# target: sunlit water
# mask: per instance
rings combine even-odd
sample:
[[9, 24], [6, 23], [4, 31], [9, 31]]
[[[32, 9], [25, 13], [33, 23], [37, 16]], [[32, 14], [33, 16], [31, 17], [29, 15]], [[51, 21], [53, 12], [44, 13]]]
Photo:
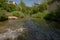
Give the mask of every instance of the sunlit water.
[[[27, 19], [15, 20], [9, 20], [5, 22], [4, 21], [2, 25], [1, 23], [0, 34], [0, 40], [60, 40], [60, 35], [57, 31], [50, 27], [49, 26], [47, 23], [43, 22], [42, 21], [38, 23], [38, 22], [36, 21], [40, 19], [37, 19], [34, 21], [29, 18], [25, 18]], [[4, 26], [4, 24], [5, 24], [5, 25]]]

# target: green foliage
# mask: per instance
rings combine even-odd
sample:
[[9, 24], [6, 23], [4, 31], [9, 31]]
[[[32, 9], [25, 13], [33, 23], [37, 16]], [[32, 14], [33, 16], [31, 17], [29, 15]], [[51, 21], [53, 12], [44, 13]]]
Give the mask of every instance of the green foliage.
[[36, 13], [37, 14], [32, 14], [32, 17], [37, 18], [43, 18], [49, 13], [46, 9], [45, 11]]
[[12, 4], [8, 4], [8, 7], [7, 5], [6, 10], [10, 12], [18, 10], [17, 11], [19, 10], [16, 5]]
[[25, 12], [26, 12], [26, 6], [24, 2], [22, 1], [24, 0], [21, 0], [19, 5], [20, 9], [20, 11]]
[[11, 12], [11, 15], [14, 16], [23, 18], [25, 16], [22, 12], [16, 11]]
[[5, 8], [7, 5], [7, 0], [0, 0], [0, 8], [6, 9]]
[[6, 4], [3, 6], [4, 10], [5, 10], [9, 12], [16, 11], [16, 10], [19, 11], [19, 7], [13, 4]]
[[32, 7], [28, 7], [27, 5], [26, 10], [27, 15], [28, 14], [31, 13], [32, 9], [31, 11]]
[[5, 11], [0, 10], [0, 21], [3, 21], [8, 19], [8, 18]]
[[36, 14], [34, 13], [43, 12], [45, 10], [47, 10], [48, 6], [49, 5], [45, 2], [42, 3], [38, 4], [40, 3], [36, 3], [32, 8], [32, 9], [31, 13]]
[[38, 7], [40, 12], [41, 11], [42, 13], [42, 11], [47, 10], [48, 6], [49, 5], [45, 2], [43, 3], [41, 3]]
[[58, 2], [60, 2], [60, 0], [44, 0], [42, 1], [46, 1], [48, 5], [49, 5], [57, 1]]
[[16, 11], [16, 10], [19, 11], [20, 10], [18, 6], [10, 3], [9, 5], [7, 2], [9, 0], [0, 0], [0, 9], [1, 7], [4, 11], [5, 10], [9, 12]]
[[42, 16], [39, 16], [43, 13], [38, 12], [40, 13], [34, 14], [32, 14], [32, 17], [35, 18], [40, 18]]
[[33, 8], [32, 6], [32, 11], [30, 12], [34, 14], [38, 12], [38, 7], [34, 6]]
[[50, 14], [47, 14], [45, 18], [46, 20], [55, 21], [59, 22], [60, 20], [60, 7], [58, 7], [58, 9], [54, 11], [49, 13]]

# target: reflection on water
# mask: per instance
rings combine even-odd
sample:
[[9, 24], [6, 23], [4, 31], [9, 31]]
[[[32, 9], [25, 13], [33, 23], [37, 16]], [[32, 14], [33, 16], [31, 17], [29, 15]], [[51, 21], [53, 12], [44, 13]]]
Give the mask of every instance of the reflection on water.
[[20, 20], [10, 20], [5, 22], [1, 22], [0, 25], [0, 40], [60, 40], [60, 34], [55, 30], [47, 24], [45, 20], [37, 19], [32, 19], [34, 20], [29, 19], [25, 20], [26, 19], [22, 19]]

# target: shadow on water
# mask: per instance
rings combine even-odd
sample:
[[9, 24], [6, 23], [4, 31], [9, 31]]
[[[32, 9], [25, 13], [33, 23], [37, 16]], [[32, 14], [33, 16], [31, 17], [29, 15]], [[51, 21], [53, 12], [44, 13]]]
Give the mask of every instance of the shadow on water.
[[[33, 18], [33, 21], [38, 24], [37, 26], [40, 27], [39, 29], [40, 29], [40, 32], [41, 30], [43, 31], [41, 33], [43, 33], [43, 35], [45, 35], [47, 39], [46, 40], [60, 40], [60, 30], [58, 29], [60, 23], [57, 23], [57, 22], [48, 22], [43, 19], [40, 19], [40, 18]], [[58, 24], [58, 25], [57, 25]], [[57, 27], [57, 28], [56, 28]], [[41, 29], [40, 28], [41, 28]], [[44, 33], [43, 32], [44, 32]], [[44, 39], [45, 40], [45, 39]]]
[[[8, 24], [3, 25], [6, 26], [6, 32], [2, 33], [0, 33], [0, 40], [60, 40], [60, 34], [57, 33], [56, 30], [55, 30], [51, 27], [48, 25], [49, 24], [45, 22], [47, 21], [39, 19], [35, 19], [25, 18], [26, 19], [14, 20], [10, 20], [6, 23]], [[5, 29], [4, 27], [3, 31]], [[1, 27], [2, 27], [2, 26], [1, 25]]]

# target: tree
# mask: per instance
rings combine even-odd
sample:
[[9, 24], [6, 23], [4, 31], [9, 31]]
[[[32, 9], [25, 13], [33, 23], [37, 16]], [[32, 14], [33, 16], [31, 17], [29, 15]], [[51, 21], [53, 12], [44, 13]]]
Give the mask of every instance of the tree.
[[6, 6], [5, 5], [7, 0], [0, 0], [0, 7]]
[[43, 12], [45, 10], [47, 10], [48, 6], [49, 5], [45, 2], [41, 3], [35, 3], [33, 7], [32, 8], [32, 13]]
[[26, 10], [26, 6], [24, 2], [22, 1], [24, 0], [21, 0], [19, 5], [22, 12], [25, 12]]
[[60, 2], [60, 0], [43, 0], [46, 1], [49, 5], [57, 1], [58, 2]]
[[54, 11], [53, 11], [46, 15], [45, 19], [51, 21], [60, 22], [60, 7], [57, 8], [59, 9], [57, 9]]

